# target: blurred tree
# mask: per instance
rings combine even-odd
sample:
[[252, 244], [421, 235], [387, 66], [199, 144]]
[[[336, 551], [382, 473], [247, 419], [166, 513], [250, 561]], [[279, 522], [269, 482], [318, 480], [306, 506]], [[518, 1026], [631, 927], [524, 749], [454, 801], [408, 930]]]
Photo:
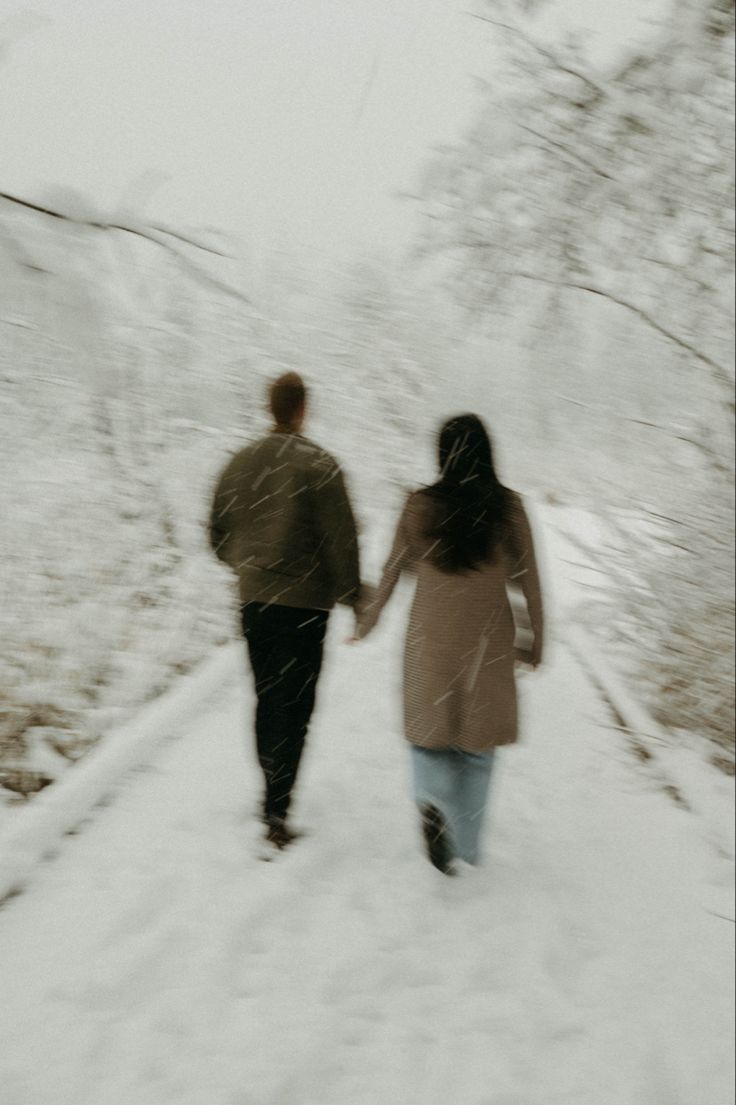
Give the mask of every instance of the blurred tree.
[[[641, 586], [625, 595], [624, 616], [646, 626], [633, 642], [653, 703], [668, 723], [702, 729], [721, 742], [733, 726], [723, 689], [733, 677], [733, 569], [732, 550], [734, 274], [734, 0], [671, 0], [667, 22], [605, 74], [593, 70], [580, 43], [542, 40], [534, 11], [511, 0], [490, 0], [477, 15], [503, 46], [504, 70], [479, 83], [478, 109], [462, 142], [439, 152], [428, 167], [424, 196], [427, 228], [419, 245], [420, 257], [431, 261], [455, 299], [483, 323], [505, 316], [528, 329], [544, 304], [542, 357], [537, 367], [536, 401], [547, 406], [561, 389], [570, 405], [569, 427], [615, 425], [605, 463], [609, 492], [615, 496], [625, 482], [642, 507], [669, 517], [656, 541], [646, 543], [636, 529], [621, 537], [623, 564], [639, 563]], [[576, 356], [548, 355], [563, 335], [586, 331], [600, 355], [583, 366]], [[589, 435], [588, 487], [600, 450]], [[650, 414], [642, 415], [642, 397], [648, 387]], [[644, 379], [632, 383], [635, 368]]]
[[405, 275], [377, 259], [361, 258], [345, 269], [334, 304], [339, 316], [332, 329], [333, 355], [342, 367], [341, 375], [354, 422], [354, 435], [369, 469], [378, 468], [398, 487], [415, 484], [422, 469], [433, 399], [446, 365], [447, 339], [429, 313], [427, 296], [405, 279]]
[[[507, 73], [481, 86], [476, 117], [462, 144], [443, 151], [430, 165], [426, 181], [427, 230], [421, 245], [424, 254], [439, 255], [454, 295], [479, 315], [515, 311], [525, 284], [549, 288], [556, 305], [582, 313], [580, 296], [596, 296], [630, 314], [702, 370], [709, 382], [699, 391], [719, 408], [732, 412], [733, 290], [733, 4], [720, 0], [673, 0], [670, 20], [648, 47], [627, 58], [608, 78], [592, 73], [577, 45], [548, 46], [536, 40], [515, 3], [497, 0], [482, 19], [506, 41]], [[710, 454], [710, 425], [700, 444]]]

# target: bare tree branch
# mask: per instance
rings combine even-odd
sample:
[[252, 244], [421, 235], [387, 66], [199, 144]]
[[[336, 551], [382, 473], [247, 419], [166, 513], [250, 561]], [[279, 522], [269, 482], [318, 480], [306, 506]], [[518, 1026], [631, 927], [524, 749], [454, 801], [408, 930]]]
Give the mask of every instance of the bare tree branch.
[[0, 198], [14, 204], [22, 206], [31, 210], [46, 214], [53, 218], [66, 219], [67, 217], [55, 211], [19, 198], [4, 192], [0, 192]]
[[685, 339], [675, 334], [642, 308], [604, 289], [592, 285], [574, 281], [559, 280], [521, 271], [512, 271], [502, 274], [508, 277], [528, 280], [560, 287], [583, 291], [606, 299], [632, 312], [660, 334], [688, 352], [712, 370], [714, 377], [721, 386], [728, 391], [728, 410], [733, 413], [736, 408], [733, 396], [733, 381], [727, 369], [717, 361]]
[[515, 120], [515, 123], [518, 128], [536, 137], [542, 141], [547, 145], [558, 149], [568, 156], [604, 179], [614, 181], [614, 177], [577, 152], [571, 149], [563, 143], [551, 138], [545, 134]]
[[5, 192], [0, 192], [0, 199], [24, 208], [64, 221], [88, 226], [95, 229], [108, 230], [115, 230], [143, 238], [165, 249], [176, 257], [199, 279], [244, 302], [250, 302], [247, 296], [239, 290], [213, 276], [205, 270], [196, 265], [186, 254], [161, 237], [165, 236], [173, 238], [202, 251], [224, 258], [228, 255], [172, 231], [157, 227], [141, 228], [95, 220], [86, 220], [74, 219], [59, 211], [36, 204]]
[[[158, 233], [172, 237], [185, 244], [190, 245], [195, 248], [219, 257], [230, 260], [234, 259], [234, 255], [221, 251], [185, 236], [180, 233], [164, 227], [156, 226], [150, 228]], [[123, 226], [117, 226], [116, 229], [126, 230], [130, 228]]]
[[605, 88], [584, 73], [564, 63], [554, 52], [543, 46], [530, 37], [520, 27], [486, 16], [466, 10], [465, 14], [480, 21], [485, 22], [509, 32], [519, 38], [530, 47], [553, 64], [559, 71], [575, 77], [596, 93], [596, 97], [607, 95]]

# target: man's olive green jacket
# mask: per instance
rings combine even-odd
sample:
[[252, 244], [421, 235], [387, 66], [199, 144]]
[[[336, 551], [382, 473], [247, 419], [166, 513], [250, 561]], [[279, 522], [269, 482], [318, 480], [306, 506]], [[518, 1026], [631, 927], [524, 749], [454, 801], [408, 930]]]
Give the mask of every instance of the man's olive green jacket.
[[352, 606], [357, 602], [360, 590], [358, 544], [354, 518], [340, 467], [332, 456], [311, 441], [296, 433], [275, 431], [236, 454], [221, 474], [214, 497], [210, 522], [210, 541], [217, 556], [238, 574], [240, 603], [259, 602], [314, 609], [329, 609], [337, 602]]

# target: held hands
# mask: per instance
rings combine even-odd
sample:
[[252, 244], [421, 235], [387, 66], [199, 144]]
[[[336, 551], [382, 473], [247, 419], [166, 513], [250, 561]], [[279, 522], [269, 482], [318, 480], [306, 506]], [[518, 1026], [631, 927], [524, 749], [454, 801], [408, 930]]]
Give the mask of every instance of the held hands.
[[366, 609], [375, 598], [376, 587], [362, 582], [360, 590], [360, 594], [354, 606], [354, 627], [352, 635], [344, 639], [344, 643], [348, 645], [354, 645], [360, 643], [362, 639], [361, 627], [364, 613]]
[[540, 663], [540, 659], [531, 649], [515, 648], [515, 656], [516, 664], [526, 671], [536, 671]]

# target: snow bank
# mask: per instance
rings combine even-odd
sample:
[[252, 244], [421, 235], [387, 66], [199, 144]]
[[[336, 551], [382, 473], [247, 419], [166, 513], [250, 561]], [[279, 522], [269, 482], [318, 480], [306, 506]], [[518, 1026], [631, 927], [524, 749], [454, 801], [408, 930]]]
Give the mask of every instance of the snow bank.
[[162, 740], [172, 736], [204, 708], [208, 700], [230, 675], [234, 667], [237, 650], [234, 645], [218, 650], [190, 675], [181, 679], [172, 690], [153, 701], [134, 720], [111, 733], [77, 765], [70, 769], [60, 781], [36, 797], [26, 810], [17, 816], [0, 837], [0, 901], [21, 889], [35, 865], [52, 850], [59, 837], [79, 824], [113, 789], [125, 773], [142, 762]]
[[649, 771], [656, 774], [663, 789], [679, 804], [695, 812], [710, 823], [712, 839], [720, 838], [720, 846], [731, 853], [734, 848], [734, 825], [729, 813], [733, 798], [733, 784], [727, 777], [716, 771], [707, 758], [709, 749], [704, 741], [697, 743], [692, 733], [683, 733], [680, 737], [662, 728], [632, 695], [622, 680], [596, 646], [590, 634], [578, 625], [570, 624], [565, 629], [565, 641], [583, 670], [587, 673], [631, 738], [633, 749], [646, 764]]

